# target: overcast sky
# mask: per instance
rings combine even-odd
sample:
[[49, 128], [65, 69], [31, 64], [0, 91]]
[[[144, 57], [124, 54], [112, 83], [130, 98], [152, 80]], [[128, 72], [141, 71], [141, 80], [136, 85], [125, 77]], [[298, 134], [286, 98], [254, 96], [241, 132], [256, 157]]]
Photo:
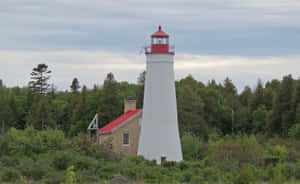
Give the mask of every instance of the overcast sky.
[[170, 34], [171, 44], [176, 47], [175, 64], [175, 76], [177, 80], [191, 74], [198, 80], [205, 83], [213, 78], [221, 83], [227, 75], [241, 90], [246, 84], [253, 88], [259, 78], [265, 81], [291, 74], [297, 79], [300, 75], [300, 0], [180, 0], [153, 0], [149, 1], [133, 0], [12, 0], [0, 0], [0, 77], [7, 86], [23, 86], [28, 83], [31, 70], [39, 63], [46, 63], [53, 72], [51, 80], [60, 90], [68, 89], [73, 78], [77, 77], [82, 84], [86, 84], [90, 88], [95, 84], [101, 85], [108, 72], [113, 72], [118, 81], [127, 81], [135, 83], [138, 75], [145, 69], [145, 55], [140, 53], [142, 47], [149, 43], [149, 36], [156, 31], [160, 23], [164, 31]]

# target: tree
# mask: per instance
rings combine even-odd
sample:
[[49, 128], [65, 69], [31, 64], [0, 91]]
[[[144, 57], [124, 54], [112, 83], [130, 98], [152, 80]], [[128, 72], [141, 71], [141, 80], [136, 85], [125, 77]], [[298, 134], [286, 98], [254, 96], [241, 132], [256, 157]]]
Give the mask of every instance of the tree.
[[257, 85], [256, 89], [255, 89], [253, 97], [251, 103], [251, 111], [252, 111], [256, 110], [259, 106], [263, 104], [264, 100], [264, 91], [262, 82], [259, 78]]
[[71, 121], [73, 124], [71, 128], [72, 130], [72, 135], [75, 135], [81, 131], [86, 130], [88, 124], [92, 117], [87, 117], [88, 112], [87, 111], [88, 107], [87, 106], [87, 90], [86, 86], [83, 86], [81, 93], [76, 97], [78, 101], [73, 110], [72, 113]]
[[54, 128], [55, 126], [55, 122], [53, 119], [52, 115], [52, 111], [51, 106], [50, 106], [48, 97], [44, 95], [36, 94], [38, 95], [34, 95], [33, 100], [29, 114], [27, 117], [27, 125], [31, 125], [35, 128], [39, 130], [42, 130], [49, 127]]
[[218, 89], [217, 88], [219, 87], [216, 82], [215, 79], [210, 80], [212, 81], [208, 81], [208, 85], [206, 85], [210, 88]]
[[78, 91], [81, 87], [80, 88], [79, 80], [76, 78], [74, 78], [70, 87], [72, 92], [78, 92]]
[[232, 84], [232, 80], [227, 77], [226, 78], [223, 83], [224, 87], [223, 89], [225, 96], [233, 96], [237, 95], [237, 90], [233, 83]]
[[45, 64], [38, 64], [37, 67], [33, 68], [33, 70], [30, 75], [31, 75], [31, 80], [29, 83], [29, 87], [35, 92], [41, 94], [46, 94], [48, 91], [48, 87], [49, 89], [50, 84], [48, 84], [48, 80], [49, 80], [51, 76], [50, 75], [51, 71], [49, 69], [48, 71], [48, 66]]
[[138, 87], [136, 96], [137, 98], [137, 106], [138, 108], [142, 108], [143, 107], [144, 91], [145, 82], [146, 76], [146, 71], [144, 71], [141, 73], [140, 74], [137, 80]]
[[272, 109], [272, 113], [270, 119], [269, 123], [268, 121], [269, 130], [271, 133], [275, 133], [279, 134], [283, 136], [287, 136], [289, 128], [293, 125], [294, 121], [293, 111], [292, 104], [294, 88], [294, 81], [291, 75], [287, 75], [289, 76], [284, 76], [276, 95], [273, 102]]
[[178, 111], [178, 115], [179, 125], [181, 129], [187, 132], [191, 132], [194, 135], [200, 136], [204, 138], [208, 138], [208, 127], [207, 123], [204, 119], [204, 103], [200, 95], [197, 94], [198, 87], [197, 82], [190, 74], [189, 76], [179, 82], [180, 88], [179, 86], [177, 97]]
[[296, 82], [295, 86], [295, 90], [293, 95], [292, 104], [292, 109], [294, 113], [295, 119], [295, 123], [300, 123], [300, 80], [299, 78]]
[[248, 86], [246, 86], [241, 94], [240, 93], [239, 99], [240, 103], [245, 106], [249, 106], [250, 101], [252, 93], [251, 88]]
[[117, 82], [114, 77], [113, 73], [108, 73], [104, 81], [103, 90], [103, 95], [100, 102], [101, 104], [99, 111], [100, 126], [104, 126], [105, 125], [120, 115], [122, 112], [121, 100], [119, 98], [119, 91], [117, 87]]
[[263, 132], [265, 127], [267, 115], [268, 112], [265, 106], [266, 105], [263, 105], [259, 106], [254, 112], [253, 110], [252, 117], [254, 128], [255, 133]]
[[0, 87], [3, 87], [3, 82], [1, 78], [0, 81]]

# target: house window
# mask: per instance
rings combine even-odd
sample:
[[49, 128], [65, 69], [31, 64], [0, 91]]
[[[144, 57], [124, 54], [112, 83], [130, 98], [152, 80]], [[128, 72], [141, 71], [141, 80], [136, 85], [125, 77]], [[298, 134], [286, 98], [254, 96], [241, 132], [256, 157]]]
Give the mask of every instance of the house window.
[[123, 133], [123, 145], [129, 145], [130, 143], [130, 137], [129, 133]]

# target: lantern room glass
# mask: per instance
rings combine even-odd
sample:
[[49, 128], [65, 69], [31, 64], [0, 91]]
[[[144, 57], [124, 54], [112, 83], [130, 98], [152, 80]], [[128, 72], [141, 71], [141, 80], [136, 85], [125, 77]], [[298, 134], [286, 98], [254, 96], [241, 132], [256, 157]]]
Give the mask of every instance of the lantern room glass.
[[169, 39], [166, 37], [154, 37], [151, 39], [151, 43], [154, 44], [168, 44], [169, 43]]

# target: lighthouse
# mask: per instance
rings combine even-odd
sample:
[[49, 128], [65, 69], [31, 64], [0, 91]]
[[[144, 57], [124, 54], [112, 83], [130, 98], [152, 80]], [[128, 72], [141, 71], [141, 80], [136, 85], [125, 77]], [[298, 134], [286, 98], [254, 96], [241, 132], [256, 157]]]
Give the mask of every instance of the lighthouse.
[[145, 50], [146, 60], [146, 75], [145, 84], [144, 101], [143, 114], [138, 150], [138, 155], [141, 155], [150, 160], [154, 160], [158, 163], [165, 161], [182, 161], [182, 153], [179, 133], [177, 111], [176, 97], [174, 77], [174, 51], [171, 51], [169, 45], [169, 35], [162, 31], [161, 25], [159, 26], [158, 31], [151, 35], [151, 47]]

